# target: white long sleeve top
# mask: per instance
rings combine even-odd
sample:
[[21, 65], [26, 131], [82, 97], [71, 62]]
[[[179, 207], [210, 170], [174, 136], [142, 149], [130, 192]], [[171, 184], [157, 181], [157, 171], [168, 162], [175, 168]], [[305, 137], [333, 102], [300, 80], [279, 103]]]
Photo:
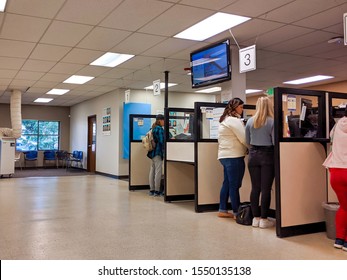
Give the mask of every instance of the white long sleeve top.
[[218, 150], [218, 159], [225, 158], [236, 158], [245, 156], [247, 151], [247, 146], [245, 136], [245, 129], [241, 119], [237, 118], [238, 117], [227, 116], [224, 121], [219, 124], [218, 135], [218, 141], [219, 145]]

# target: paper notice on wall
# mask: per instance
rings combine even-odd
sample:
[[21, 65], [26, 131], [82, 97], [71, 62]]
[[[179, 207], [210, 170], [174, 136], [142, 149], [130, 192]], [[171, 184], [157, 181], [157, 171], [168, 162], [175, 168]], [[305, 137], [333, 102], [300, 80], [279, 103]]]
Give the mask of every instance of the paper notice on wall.
[[224, 111], [224, 108], [214, 108], [213, 111], [213, 118], [214, 119], [210, 120], [210, 139], [218, 139], [218, 132], [219, 124], [219, 120]]
[[300, 116], [300, 120], [303, 121], [305, 120], [306, 112], [306, 106], [304, 105], [303, 104]]

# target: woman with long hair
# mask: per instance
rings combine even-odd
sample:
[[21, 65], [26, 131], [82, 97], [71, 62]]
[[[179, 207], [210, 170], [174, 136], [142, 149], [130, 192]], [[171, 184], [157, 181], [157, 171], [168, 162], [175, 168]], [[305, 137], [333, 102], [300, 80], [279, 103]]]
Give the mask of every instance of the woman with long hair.
[[336, 237], [334, 245], [335, 248], [340, 249], [347, 251], [347, 109], [346, 107], [344, 115], [336, 124], [331, 132], [332, 144], [332, 150], [323, 164], [327, 168], [329, 169], [330, 175], [330, 181], [331, 185], [337, 196], [340, 206], [336, 214]]
[[[247, 150], [247, 146], [245, 140], [245, 130], [241, 118], [244, 102], [239, 98], [233, 98], [228, 103], [219, 121], [220, 122], [218, 132], [219, 135], [218, 140], [218, 158], [223, 166], [224, 174], [224, 178], [220, 193], [220, 203], [218, 217], [227, 218], [235, 218], [240, 204], [240, 199], [239, 190], [241, 186], [245, 170], [245, 164], [244, 160]], [[230, 198], [233, 213], [228, 213], [227, 207], [229, 196]]]
[[164, 115], [160, 114], [156, 116], [156, 120], [153, 124], [151, 130], [152, 128], [152, 132], [154, 143], [155, 141], [155, 146], [153, 150], [148, 152], [147, 155], [151, 160], [151, 166], [149, 176], [149, 183], [150, 187], [149, 196], [159, 196], [164, 194], [160, 192], [160, 186], [162, 175], [162, 169], [164, 153], [164, 128], [163, 130], [164, 122]]
[[[253, 217], [252, 227], [268, 228], [273, 226], [274, 222], [268, 219], [271, 197], [271, 190], [274, 178], [274, 116], [272, 103], [268, 97], [261, 97], [257, 100], [256, 107], [256, 114], [248, 120], [246, 126], [246, 141], [249, 146], [249, 154], [248, 165], [252, 186], [250, 198]], [[260, 208], [259, 205], [259, 199], [260, 201]]]

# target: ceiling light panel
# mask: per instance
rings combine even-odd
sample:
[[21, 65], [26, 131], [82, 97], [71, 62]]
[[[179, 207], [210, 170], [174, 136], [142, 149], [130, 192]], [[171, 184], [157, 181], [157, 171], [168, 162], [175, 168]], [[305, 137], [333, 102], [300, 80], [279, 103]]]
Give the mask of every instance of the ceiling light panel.
[[333, 76], [317, 75], [315, 76], [313, 76], [299, 79], [295, 80], [289, 81], [284, 82], [284, 84], [291, 84], [296, 85], [308, 83], [324, 80], [334, 78]]
[[78, 84], [84, 84], [89, 81], [95, 78], [96, 77], [87, 76], [73, 75], [64, 81], [63, 82], [63, 83]]
[[98, 66], [111, 67], [115, 67], [134, 57], [134, 55], [127, 54], [123, 54], [117, 53], [108, 52], [106, 53], [91, 63], [89, 64], [91, 65]]
[[7, 0], [0, 0], [0, 12], [4, 12], [6, 5]]
[[251, 18], [247, 17], [230, 14], [219, 12], [215, 14], [196, 24], [176, 35], [173, 37], [184, 39], [194, 40], [198, 41], [202, 41], [226, 30], [241, 24], [251, 19]]
[[38, 99], [34, 100], [34, 102], [39, 103], [47, 103], [52, 101], [54, 99], [50, 98], [36, 98]]
[[58, 95], [62, 95], [70, 91], [69, 89], [53, 89], [49, 91], [45, 94]]

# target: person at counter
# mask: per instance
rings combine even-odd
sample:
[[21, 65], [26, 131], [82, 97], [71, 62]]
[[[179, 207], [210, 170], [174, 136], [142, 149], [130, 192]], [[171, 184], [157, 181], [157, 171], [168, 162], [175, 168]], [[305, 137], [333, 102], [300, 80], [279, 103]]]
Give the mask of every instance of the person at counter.
[[[271, 199], [271, 190], [274, 178], [274, 120], [273, 105], [268, 97], [260, 97], [257, 101], [255, 115], [248, 120], [246, 124], [246, 141], [249, 146], [250, 144], [249, 152], [248, 167], [252, 186], [250, 198], [252, 212], [254, 217], [251, 225], [254, 227], [266, 228], [274, 226], [274, 223], [270, 220], [268, 220], [268, 215]], [[259, 208], [259, 200], [261, 194], [261, 204]]]
[[155, 148], [147, 153], [147, 157], [151, 159], [151, 166], [149, 176], [149, 181], [150, 187], [149, 196], [159, 196], [163, 194], [160, 191], [160, 187], [162, 175], [162, 169], [164, 153], [164, 131], [163, 127], [164, 125], [164, 117], [162, 114], [158, 114], [155, 121], [152, 126], [152, 131], [153, 139], [155, 143]]
[[340, 206], [336, 214], [336, 218], [335, 222], [336, 226], [336, 238], [334, 246], [335, 248], [347, 251], [347, 108], [346, 108], [343, 116], [335, 125], [330, 134], [332, 142], [332, 150], [323, 164], [327, 168], [329, 169], [330, 175], [330, 183], [337, 196]]
[[[218, 217], [225, 218], [235, 218], [240, 204], [240, 197], [239, 190], [241, 186], [245, 170], [245, 164], [244, 160], [247, 150], [247, 145], [245, 139], [245, 131], [244, 126], [241, 120], [241, 116], [243, 111], [243, 106], [244, 102], [239, 98], [232, 98], [229, 102], [219, 120], [218, 139], [218, 159], [223, 166], [224, 174], [224, 179], [220, 193], [220, 201]], [[233, 213], [228, 212], [227, 207], [229, 196], [230, 198]]]

